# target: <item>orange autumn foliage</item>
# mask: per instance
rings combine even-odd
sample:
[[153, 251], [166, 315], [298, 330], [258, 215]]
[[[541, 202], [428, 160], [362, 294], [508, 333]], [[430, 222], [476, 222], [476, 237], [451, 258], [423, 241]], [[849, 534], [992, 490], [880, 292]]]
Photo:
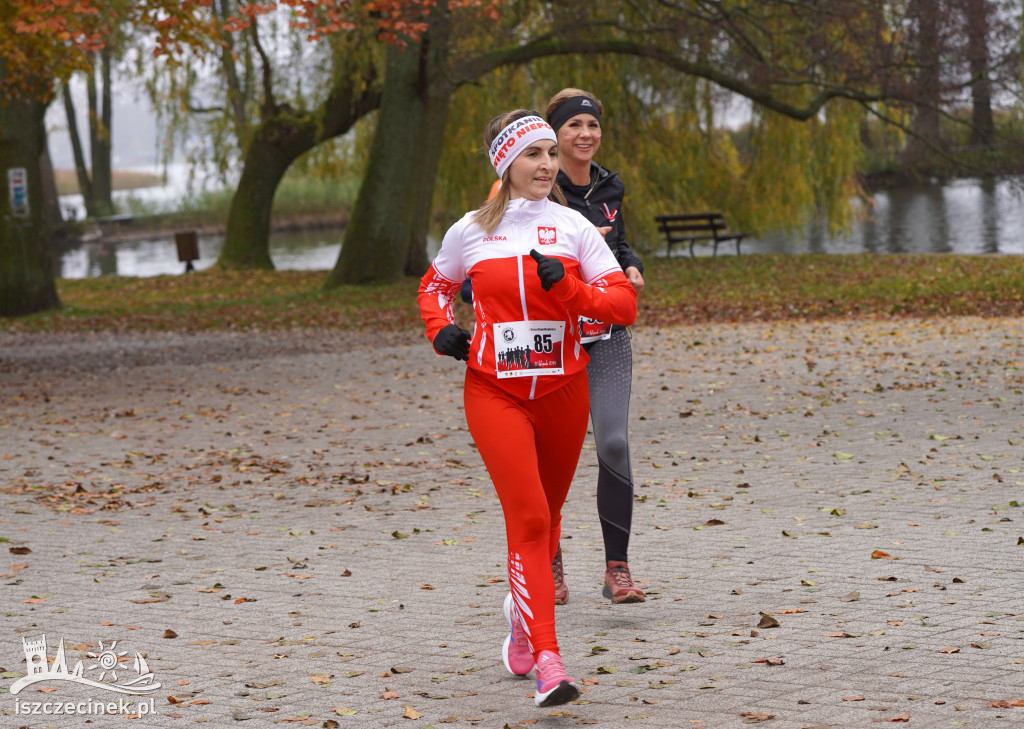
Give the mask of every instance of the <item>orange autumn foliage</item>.
[[[26, 93], [48, 98], [52, 80], [88, 66], [88, 55], [103, 48], [117, 23], [127, 23], [155, 34], [154, 55], [172, 57], [219, 40], [223, 33], [244, 33], [258, 17], [281, 10], [290, 11], [292, 27], [307, 32], [310, 42], [335, 33], [353, 30], [358, 22], [370, 18], [375, 24], [379, 41], [402, 46], [408, 41], [417, 41], [429, 26], [429, 15], [436, 10], [437, 0], [372, 0], [357, 3], [328, 0], [270, 0], [242, 5], [234, 16], [219, 19], [212, 11], [212, 0], [138, 0], [130, 3], [111, 0], [11, 0], [0, 4], [0, 93], [9, 98]], [[497, 5], [505, 0], [449, 0], [448, 7], [477, 7], [481, 17], [493, 21], [498, 19]]]
[[89, 55], [103, 48], [117, 23], [126, 22], [155, 33], [157, 53], [165, 53], [182, 50], [184, 44], [193, 44], [214, 30], [206, 11], [212, 0], [140, 0], [136, 2], [113, 2], [109, 0], [11, 0], [0, 5], [0, 91], [6, 99], [28, 94], [46, 99], [52, 92], [52, 81], [89, 65]]
[[[378, 41], [403, 47], [407, 41], [417, 41], [429, 27], [428, 18], [438, 4], [436, 0], [370, 0], [361, 3], [341, 2], [325, 2], [321, 0], [280, 0], [280, 5], [292, 8], [295, 14], [292, 27], [307, 31], [309, 40], [316, 40], [324, 36], [341, 31], [354, 29], [356, 21], [355, 12], [360, 12], [376, 20]], [[497, 6], [505, 0], [484, 1], [480, 0], [449, 0], [446, 6], [450, 9], [462, 7], [477, 7], [481, 17], [495, 22], [499, 16]], [[276, 5], [271, 2], [262, 5]]]

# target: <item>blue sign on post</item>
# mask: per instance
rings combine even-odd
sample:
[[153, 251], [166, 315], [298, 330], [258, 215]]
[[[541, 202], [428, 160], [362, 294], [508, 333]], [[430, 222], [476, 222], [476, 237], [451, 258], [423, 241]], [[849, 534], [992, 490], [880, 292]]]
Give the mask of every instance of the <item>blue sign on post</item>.
[[12, 215], [16, 217], [29, 217], [29, 205], [27, 172], [25, 168], [9, 168], [7, 172], [9, 189], [10, 205]]

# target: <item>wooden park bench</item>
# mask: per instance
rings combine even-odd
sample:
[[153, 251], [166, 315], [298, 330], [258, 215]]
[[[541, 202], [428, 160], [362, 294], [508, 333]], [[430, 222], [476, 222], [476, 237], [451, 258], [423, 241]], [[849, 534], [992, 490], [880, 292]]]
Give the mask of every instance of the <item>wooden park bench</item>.
[[695, 256], [694, 245], [698, 242], [711, 242], [713, 256], [717, 254], [718, 244], [725, 242], [735, 242], [736, 255], [740, 255], [740, 243], [747, 234], [730, 232], [721, 213], [702, 213], [656, 216], [655, 219], [661, 232], [666, 236], [666, 255], [671, 258], [673, 245], [688, 242], [691, 257]]

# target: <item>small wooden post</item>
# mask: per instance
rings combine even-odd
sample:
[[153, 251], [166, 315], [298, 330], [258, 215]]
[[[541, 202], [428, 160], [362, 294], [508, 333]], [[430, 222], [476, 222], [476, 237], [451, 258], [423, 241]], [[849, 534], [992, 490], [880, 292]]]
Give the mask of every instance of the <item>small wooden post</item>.
[[183, 231], [175, 234], [175, 240], [179, 262], [186, 263], [185, 273], [194, 271], [193, 261], [198, 260], [199, 256], [197, 232], [193, 231]]

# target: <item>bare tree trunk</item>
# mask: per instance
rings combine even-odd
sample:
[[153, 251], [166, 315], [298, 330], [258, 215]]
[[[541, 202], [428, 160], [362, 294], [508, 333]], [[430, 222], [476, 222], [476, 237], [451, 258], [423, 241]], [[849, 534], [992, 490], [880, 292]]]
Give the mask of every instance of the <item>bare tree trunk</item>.
[[324, 284], [327, 288], [349, 283], [364, 283], [396, 280], [404, 274], [422, 275], [428, 264], [425, 247], [429, 215], [443, 138], [447, 107], [454, 89], [445, 72], [448, 38], [447, 17], [443, 14], [433, 17], [429, 31], [419, 43], [408, 43], [404, 51], [392, 46], [387, 52], [386, 86], [382, 97], [379, 119], [370, 150], [367, 169], [347, 227], [337, 263]]
[[300, 114], [283, 109], [251, 131], [253, 137], [245, 153], [241, 178], [230, 205], [225, 236], [225, 243], [218, 261], [219, 266], [231, 269], [273, 269], [269, 246], [272, 203], [278, 184], [292, 162], [319, 143], [347, 132], [357, 120], [379, 105], [379, 96], [373, 76], [362, 80], [360, 91], [356, 89], [349, 74], [342, 72], [337, 75], [334, 89], [322, 106], [312, 112]]
[[237, 269], [274, 269], [269, 252], [269, 241], [272, 205], [275, 192], [283, 176], [292, 162], [314, 146], [316, 137], [313, 123], [307, 119], [301, 124], [282, 115], [266, 121], [256, 129], [247, 151], [242, 173], [230, 206], [224, 245], [218, 263], [222, 268]]
[[[235, 129], [236, 136], [242, 149], [246, 149], [251, 131], [245, 106], [246, 92], [242, 87], [235, 66], [235, 59], [234, 38], [231, 33], [225, 32], [221, 36], [221, 65], [224, 71], [227, 85], [227, 99]], [[213, 7], [215, 14], [221, 22], [225, 21], [237, 10], [226, 0], [214, 0]]]
[[91, 149], [93, 192], [97, 208], [101, 215], [113, 214], [112, 189], [112, 117], [111, 84], [111, 50], [106, 46], [99, 54], [99, 68], [92, 71], [99, 74], [102, 87], [100, 94], [100, 106], [96, 109], [90, 109], [90, 119], [96, 119], [95, 126], [91, 125], [92, 136], [91, 140]]
[[[112, 192], [112, 121], [111, 54], [108, 48], [93, 55], [93, 66], [86, 71], [90, 156], [89, 164], [85, 162], [84, 151], [77, 123], [77, 115], [68, 79], [62, 82], [62, 92], [70, 139], [74, 157], [79, 188], [88, 217], [99, 217], [113, 213]], [[103, 89], [97, 90], [97, 75]]]
[[938, 6], [942, 0], [912, 0], [912, 14], [917, 26], [916, 43], [915, 47], [918, 66], [915, 83], [916, 92], [913, 130], [917, 136], [908, 142], [907, 155], [911, 163], [919, 162], [928, 150], [939, 146], [940, 140], [941, 76], [940, 57], [941, 51], [940, 14]]
[[51, 230], [56, 234], [65, 235], [65, 229], [62, 211], [60, 207], [59, 198], [52, 161], [48, 147], [48, 141], [44, 140], [43, 150], [40, 159], [39, 171], [43, 198], [44, 212]]
[[[94, 155], [97, 147], [98, 126], [100, 121], [97, 115], [98, 102], [97, 98], [96, 65], [96, 53], [91, 56], [92, 60], [90, 66], [86, 73], [87, 109], [87, 117], [89, 133], [90, 165], [91, 170], [95, 170], [96, 160]], [[96, 217], [105, 214], [102, 210], [99, 198], [96, 194], [95, 180], [93, 177], [93, 184], [91, 188], [91, 205], [87, 203], [87, 208], [90, 217]]]
[[77, 113], [75, 108], [69, 81], [65, 79], [62, 83], [62, 93], [70, 140], [74, 158], [79, 190], [82, 196], [87, 217], [95, 217], [96, 214], [92, 183], [88, 167], [85, 161], [82, 143], [77, 124]]
[[[59, 303], [49, 251], [49, 234], [40, 171], [41, 160], [45, 146], [45, 131], [44, 120], [46, 104], [34, 98], [23, 96], [7, 99], [0, 106], [0, 170], [4, 171], [3, 187], [6, 193], [0, 197], [0, 316], [17, 316], [59, 307]], [[5, 63], [0, 59], [0, 80], [6, 73]]]
[[967, 27], [967, 50], [971, 76], [972, 112], [972, 124], [970, 144], [975, 145], [990, 146], [993, 142], [995, 133], [992, 106], [992, 87], [989, 71], [990, 58], [988, 44], [992, 7], [989, 0], [963, 0], [964, 10]]
[[413, 179], [418, 188], [409, 191], [411, 222], [407, 237], [407, 249], [404, 273], [418, 278], [423, 275], [429, 265], [426, 247], [431, 218], [433, 197], [442, 150], [448, 106], [453, 90], [445, 77], [439, 76], [447, 49], [446, 44], [438, 44], [434, 35], [424, 52], [427, 71], [432, 80], [428, 85], [427, 96], [424, 102], [424, 120], [420, 129], [419, 147], [409, 177]]

